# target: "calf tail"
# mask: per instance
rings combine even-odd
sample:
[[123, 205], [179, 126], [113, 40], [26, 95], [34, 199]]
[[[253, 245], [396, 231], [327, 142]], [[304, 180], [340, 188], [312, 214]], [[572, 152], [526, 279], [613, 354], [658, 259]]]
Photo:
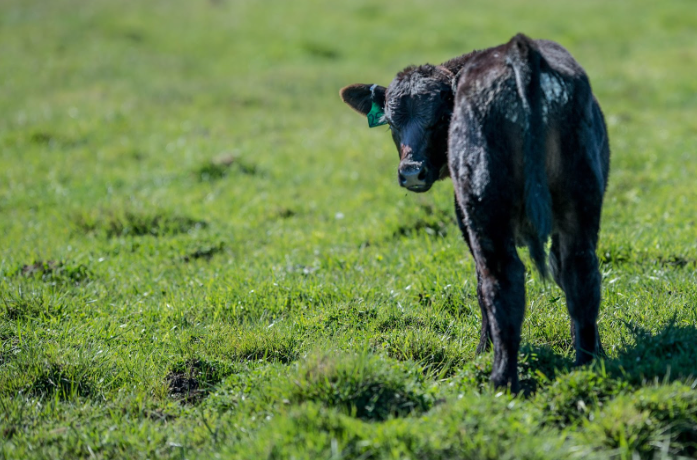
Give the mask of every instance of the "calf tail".
[[509, 42], [507, 61], [514, 73], [518, 92], [524, 112], [524, 140], [523, 144], [524, 170], [524, 196], [526, 216], [534, 231], [527, 243], [533, 262], [543, 278], [547, 278], [548, 274], [545, 244], [552, 230], [551, 199], [547, 180], [545, 146], [546, 129], [542, 117], [542, 89], [540, 83], [540, 66], [544, 60], [533, 41], [523, 34], [518, 34]]

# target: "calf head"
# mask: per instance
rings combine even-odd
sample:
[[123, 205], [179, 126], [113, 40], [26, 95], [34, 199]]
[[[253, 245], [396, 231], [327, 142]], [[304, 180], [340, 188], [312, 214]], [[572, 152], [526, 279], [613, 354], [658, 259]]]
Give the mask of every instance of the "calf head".
[[440, 66], [424, 65], [408, 67], [398, 74], [387, 88], [378, 85], [356, 84], [345, 87], [340, 91], [341, 99], [358, 112], [368, 117], [369, 127], [388, 124], [400, 157], [398, 172], [399, 184], [411, 191], [424, 192], [430, 189], [434, 182], [449, 175], [447, 161], [447, 144], [448, 130], [453, 107], [453, 98], [452, 81], [454, 76], [447, 68]]

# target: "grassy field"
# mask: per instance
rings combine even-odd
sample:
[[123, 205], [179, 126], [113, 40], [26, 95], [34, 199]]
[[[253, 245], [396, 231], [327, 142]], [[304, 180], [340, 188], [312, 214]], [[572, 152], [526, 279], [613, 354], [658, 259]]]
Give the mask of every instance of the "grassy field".
[[[697, 45], [697, 13], [693, 0], [585, 2], [450, 0], [352, 1], [289, 0], [144, 1], [2, 0], [0, 14], [0, 458], [193, 458], [270, 459], [671, 458], [697, 456]], [[440, 62], [473, 49], [502, 43], [519, 31], [560, 42], [585, 66], [608, 121], [613, 158], [599, 246], [603, 284], [599, 329], [608, 358], [588, 368], [574, 369], [565, 301], [557, 286], [539, 280], [526, 255], [528, 300], [520, 372], [527, 397], [498, 393], [487, 384], [492, 355], [474, 356], [480, 322], [473, 263], [454, 223], [451, 182], [445, 181], [423, 196], [407, 193], [396, 185], [397, 155], [385, 128], [369, 130], [365, 121], [340, 102], [338, 88], [354, 82], [386, 83], [406, 64]]]

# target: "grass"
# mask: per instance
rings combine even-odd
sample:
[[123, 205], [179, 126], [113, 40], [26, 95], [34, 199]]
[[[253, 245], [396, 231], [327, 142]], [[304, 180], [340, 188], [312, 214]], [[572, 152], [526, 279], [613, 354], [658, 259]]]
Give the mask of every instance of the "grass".
[[[697, 131], [697, 18], [690, 0], [588, 2], [415, 0], [372, 2], [269, 1], [64, 1], [4, 0], [0, 12], [0, 458], [672, 458], [697, 456], [697, 290], [696, 164]], [[488, 384], [492, 355], [475, 356], [480, 321], [473, 264], [453, 220], [451, 183], [445, 181], [423, 196], [403, 192], [394, 180], [397, 156], [386, 131], [374, 130], [338, 100], [338, 88], [354, 82], [386, 83], [406, 64], [443, 61], [464, 52], [501, 43], [519, 31], [561, 42], [584, 64], [608, 120], [613, 160], [599, 247], [603, 285], [599, 328], [608, 358], [584, 369], [573, 369], [568, 317], [562, 292], [529, 270], [526, 280], [528, 302], [519, 372], [527, 397], [497, 393]]]

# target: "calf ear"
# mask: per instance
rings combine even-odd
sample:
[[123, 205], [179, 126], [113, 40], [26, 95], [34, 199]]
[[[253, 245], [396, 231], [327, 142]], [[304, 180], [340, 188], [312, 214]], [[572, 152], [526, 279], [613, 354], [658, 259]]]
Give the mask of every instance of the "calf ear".
[[371, 111], [373, 101], [377, 103], [380, 108], [384, 110], [386, 88], [378, 85], [362, 84], [354, 84], [345, 87], [340, 90], [340, 95], [343, 101], [348, 104], [351, 108], [365, 116]]

